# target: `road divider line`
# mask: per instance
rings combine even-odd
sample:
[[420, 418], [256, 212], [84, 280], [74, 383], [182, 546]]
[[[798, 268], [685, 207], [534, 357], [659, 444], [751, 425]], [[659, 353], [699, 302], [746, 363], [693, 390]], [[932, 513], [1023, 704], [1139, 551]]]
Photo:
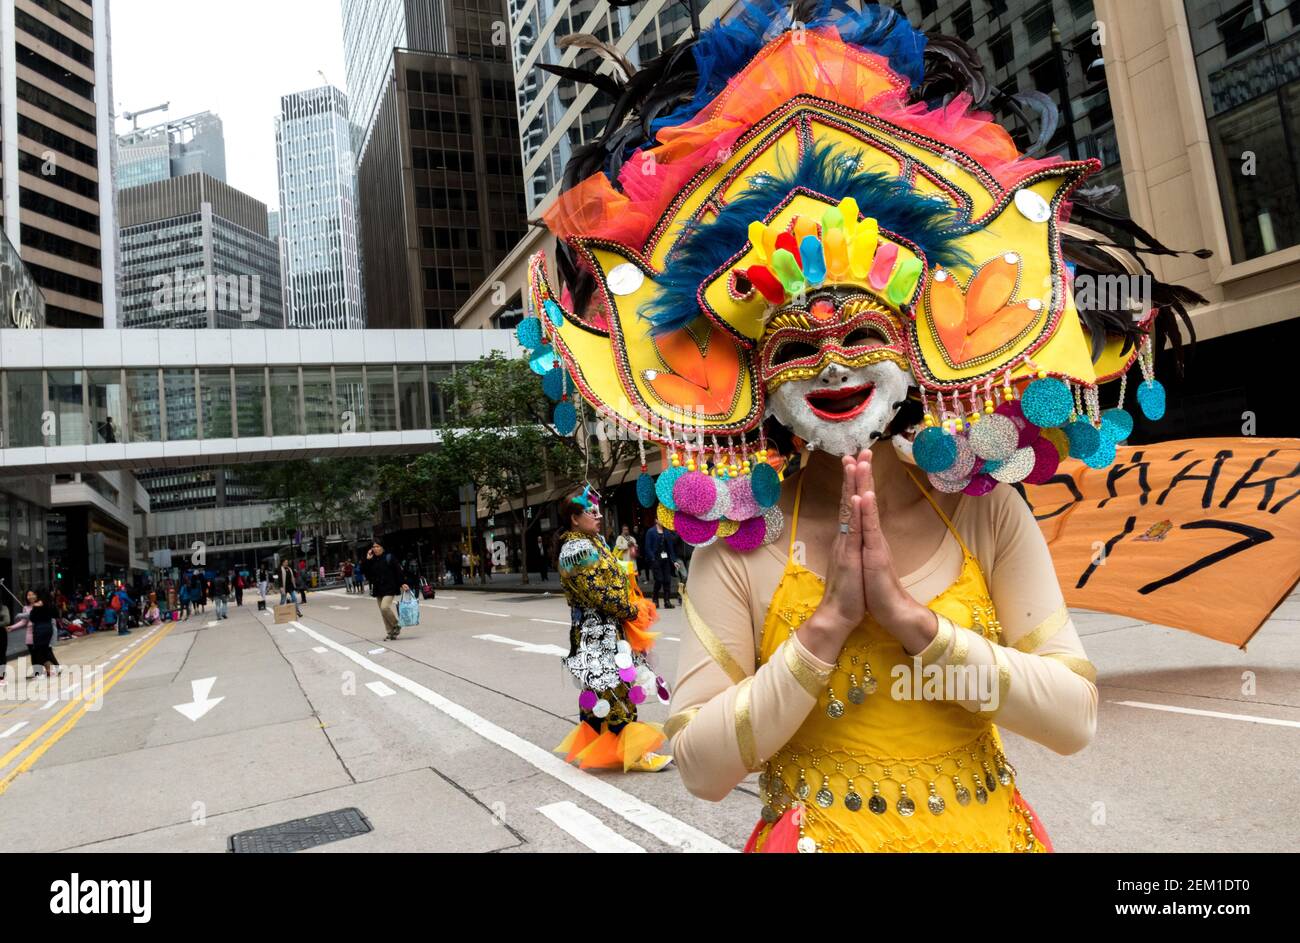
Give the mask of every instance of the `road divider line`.
[[[11, 760], [80, 702], [81, 706], [64, 723], [61, 727], [39, 744], [11, 771], [0, 778], [0, 796], [4, 793], [16, 777], [31, 768], [46, 752], [75, 726], [88, 710], [88, 702], [84, 702], [86, 692], [82, 693], [65, 708], [17, 747], [0, 760], [0, 769], [4, 768]], [[98, 690], [98, 699], [102, 700], [107, 694], [129, 671], [136, 664], [164, 638], [174, 623], [169, 623], [168, 628], [113, 669], [111, 679], [106, 678], [102, 684], [95, 686]]]
[[1240, 714], [1133, 701], [1112, 701], [1111, 703], [1138, 708], [1198, 716], [1235, 720], [1260, 724], [1300, 728], [1300, 721], [1287, 720], [1244, 714]]
[[625, 838], [593, 815], [570, 801], [564, 801], [537, 808], [539, 812], [580, 843], [592, 851], [600, 853], [645, 853], [645, 848]]
[[569, 787], [670, 846], [689, 852], [731, 852], [735, 850], [719, 840], [597, 777], [570, 765], [554, 754], [501, 727], [430, 689], [373, 661], [299, 622], [294, 622], [296, 627], [355, 663], [419, 699], [483, 738], [509, 752], [541, 772]]
[[22, 721], [12, 726], [0, 734], [0, 739], [6, 738], [16, 733], [29, 723], [26, 721]]
[[530, 618], [530, 621], [550, 624], [567, 626], [571, 626], [571, 622], [560, 620], [555, 620], [539, 618]]
[[[57, 723], [71, 711], [80, 700], [84, 699], [87, 692], [84, 691], [63, 708], [24, 740], [0, 758], [0, 769], [4, 768], [48, 730]], [[111, 678], [116, 677], [118, 673], [129, 667], [127, 659], [114, 666], [108, 671], [103, 679], [105, 683]], [[166, 628], [162, 630], [164, 636], [176, 623], [168, 623]], [[151, 634], [160, 630], [154, 629]]]
[[479, 614], [505, 618], [510, 618], [509, 614], [505, 614], [473, 609], [461, 609], [458, 611], [469, 613]]

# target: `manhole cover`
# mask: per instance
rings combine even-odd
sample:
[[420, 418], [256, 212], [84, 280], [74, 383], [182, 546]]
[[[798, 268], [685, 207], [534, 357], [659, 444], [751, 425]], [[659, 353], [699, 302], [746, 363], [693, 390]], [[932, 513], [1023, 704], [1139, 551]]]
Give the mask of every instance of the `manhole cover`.
[[293, 820], [231, 835], [229, 840], [230, 852], [235, 853], [285, 853], [298, 851], [367, 833], [373, 830], [371, 824], [359, 810], [353, 807]]

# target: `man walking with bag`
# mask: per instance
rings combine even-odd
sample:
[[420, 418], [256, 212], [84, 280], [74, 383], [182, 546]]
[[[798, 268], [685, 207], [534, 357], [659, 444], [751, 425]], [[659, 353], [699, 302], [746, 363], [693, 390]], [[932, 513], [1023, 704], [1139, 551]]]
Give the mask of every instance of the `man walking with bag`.
[[394, 640], [399, 636], [401, 628], [398, 617], [397, 606], [402, 595], [410, 590], [410, 580], [401, 567], [391, 555], [386, 555], [381, 543], [375, 539], [361, 566], [366, 579], [371, 585], [372, 594], [378, 601], [378, 606], [385, 625], [388, 640]]

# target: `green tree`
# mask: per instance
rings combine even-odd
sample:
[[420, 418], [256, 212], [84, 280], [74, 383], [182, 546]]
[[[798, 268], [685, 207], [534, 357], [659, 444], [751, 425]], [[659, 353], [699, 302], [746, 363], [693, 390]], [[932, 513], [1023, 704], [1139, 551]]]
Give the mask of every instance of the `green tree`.
[[326, 537], [330, 523], [360, 522], [369, 519], [376, 507], [372, 492], [376, 467], [371, 460], [362, 458], [334, 458], [281, 463], [268, 463], [251, 466], [247, 475], [268, 497], [275, 508], [266, 523], [270, 526], [301, 532], [306, 536]]
[[[458, 407], [455, 431], [450, 431], [443, 446], [455, 441], [462, 450], [461, 470], [476, 486], [485, 505], [493, 515], [505, 514], [513, 522], [520, 541], [521, 560], [526, 561], [531, 523], [527, 519], [527, 507], [544, 491], [548, 470], [562, 483], [576, 483], [584, 478], [598, 488], [605, 488], [618, 466], [636, 456], [636, 442], [610, 441], [603, 443], [591, 435], [561, 435], [551, 424], [554, 405], [542, 391], [540, 382], [525, 361], [495, 353], [457, 370], [449, 388]], [[526, 563], [522, 568], [524, 583], [528, 580]]]

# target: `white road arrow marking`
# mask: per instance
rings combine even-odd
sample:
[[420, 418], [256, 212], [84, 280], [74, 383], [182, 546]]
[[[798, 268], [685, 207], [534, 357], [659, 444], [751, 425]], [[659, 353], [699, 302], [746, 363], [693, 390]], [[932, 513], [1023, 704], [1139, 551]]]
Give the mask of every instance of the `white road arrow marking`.
[[529, 643], [491, 634], [473, 636], [476, 639], [511, 645], [517, 651], [538, 654], [568, 656], [568, 650], [555, 645], [547, 644], [537, 644]]
[[224, 697], [210, 698], [208, 696], [217, 680], [216, 676], [192, 681], [193, 702], [174, 706], [174, 708], [192, 721], [198, 720], [224, 699]]

